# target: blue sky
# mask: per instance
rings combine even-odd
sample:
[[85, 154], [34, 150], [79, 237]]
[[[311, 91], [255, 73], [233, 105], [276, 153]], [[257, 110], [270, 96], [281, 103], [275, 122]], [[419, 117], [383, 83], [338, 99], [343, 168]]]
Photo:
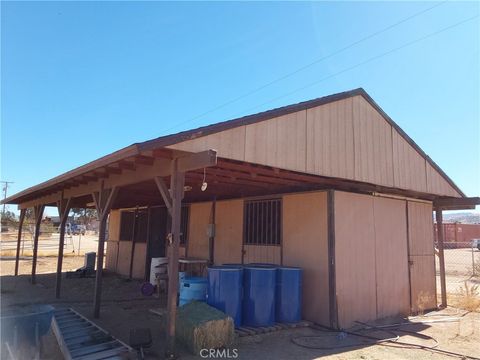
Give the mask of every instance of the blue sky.
[[[16, 182], [8, 189], [11, 194], [135, 142], [341, 91], [363, 87], [376, 101], [450, 176], [470, 196], [480, 196], [480, 143], [479, 2], [362, 2], [270, 3], [203, 2], [187, 3], [141, 2], [1, 2], [1, 179]], [[287, 78], [204, 116], [199, 115], [373, 34], [378, 34]]]

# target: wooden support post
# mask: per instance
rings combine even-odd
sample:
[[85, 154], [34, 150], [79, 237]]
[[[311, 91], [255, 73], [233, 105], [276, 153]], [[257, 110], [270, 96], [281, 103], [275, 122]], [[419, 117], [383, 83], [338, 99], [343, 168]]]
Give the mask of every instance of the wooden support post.
[[104, 258], [104, 247], [106, 232], [106, 224], [109, 212], [112, 206], [119, 189], [116, 186], [111, 189], [103, 189], [103, 182], [99, 192], [94, 192], [92, 195], [96, 208], [99, 222], [99, 239], [97, 255], [97, 259], [96, 276], [94, 294], [94, 310], [93, 312], [94, 318], [99, 318], [100, 314], [101, 295], [102, 287], [103, 264]]
[[31, 283], [34, 284], [36, 283], [36, 268], [37, 262], [38, 246], [40, 231], [41, 222], [45, 206], [43, 205], [36, 205], [34, 208], [35, 225], [34, 238], [33, 257], [32, 262], [32, 266]]
[[22, 209], [20, 212], [19, 225], [18, 232], [17, 245], [16, 252], [15, 271], [14, 276], [18, 276], [19, 263], [20, 251], [21, 240], [22, 234], [22, 230], [26, 212], [26, 209]]
[[184, 193], [185, 172], [179, 170], [179, 160], [175, 158], [172, 162], [171, 180], [170, 191], [168, 191], [161, 178], [155, 178], [157, 185], [171, 216], [171, 231], [168, 236], [168, 274], [169, 278], [168, 285], [167, 312], [167, 337], [166, 346], [167, 344], [166, 355], [167, 358], [175, 358], [175, 338], [176, 316], [177, 303], [178, 283], [178, 266], [181, 220], [181, 210]]
[[132, 236], [131, 241], [132, 239], [131, 250], [131, 254], [129, 272], [129, 279], [131, 280], [133, 275], [133, 271], [134, 259], [135, 251], [136, 239], [138, 224], [138, 215], [139, 217], [138, 205], [134, 212], [134, 219], [132, 232]]
[[444, 232], [443, 221], [442, 208], [436, 208], [437, 235], [438, 251], [440, 271], [441, 300], [441, 307], [446, 309], [447, 305], [446, 281], [445, 270], [444, 245]]
[[70, 210], [70, 204], [71, 198], [63, 199], [63, 193], [62, 195], [62, 199], [57, 202], [57, 207], [60, 218], [60, 226], [58, 255], [57, 264], [56, 282], [55, 293], [56, 299], [60, 298], [61, 288], [62, 270], [64, 247], [65, 233], [65, 229], [66, 223], [68, 219], [68, 215]]

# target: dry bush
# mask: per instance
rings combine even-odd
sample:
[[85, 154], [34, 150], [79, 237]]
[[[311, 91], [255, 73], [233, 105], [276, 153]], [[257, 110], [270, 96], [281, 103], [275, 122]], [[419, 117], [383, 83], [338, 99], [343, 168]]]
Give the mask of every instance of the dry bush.
[[479, 285], [469, 285], [465, 280], [464, 286], [459, 288], [458, 297], [457, 295], [456, 303], [457, 307], [461, 308], [468, 311], [475, 312], [480, 311], [480, 298]]

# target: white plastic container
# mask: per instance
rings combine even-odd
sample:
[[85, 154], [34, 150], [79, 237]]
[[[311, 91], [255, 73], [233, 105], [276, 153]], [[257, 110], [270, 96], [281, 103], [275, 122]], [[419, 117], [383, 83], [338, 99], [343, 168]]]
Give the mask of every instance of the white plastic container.
[[168, 264], [168, 258], [166, 257], [159, 257], [157, 258], [153, 258], [152, 257], [151, 262], [150, 283], [153, 285], [156, 285], [156, 279], [155, 275], [156, 273], [160, 273], [162, 274], [167, 272], [167, 268], [166, 266], [158, 267], [157, 266], [164, 264]]

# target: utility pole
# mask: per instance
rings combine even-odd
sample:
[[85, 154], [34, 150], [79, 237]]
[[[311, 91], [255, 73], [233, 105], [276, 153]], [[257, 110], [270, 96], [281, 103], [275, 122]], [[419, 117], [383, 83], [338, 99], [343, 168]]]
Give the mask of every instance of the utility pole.
[[[0, 183], [4, 184], [3, 189], [4, 197], [3, 199], [5, 200], [7, 196], [7, 192], [9, 184], [13, 184], [15, 182], [9, 181], [0, 181]], [[6, 204], [4, 202], [3, 206], [2, 215], [6, 214], [5, 213], [6, 208]]]

